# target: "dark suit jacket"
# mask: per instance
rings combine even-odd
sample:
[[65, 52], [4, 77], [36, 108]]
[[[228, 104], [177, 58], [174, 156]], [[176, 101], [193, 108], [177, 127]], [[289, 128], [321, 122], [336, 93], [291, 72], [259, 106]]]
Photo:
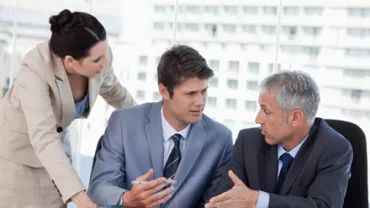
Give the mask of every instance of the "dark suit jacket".
[[353, 155], [352, 148], [349, 142], [341, 135], [334, 130], [321, 118], [316, 118], [308, 137], [301, 147], [292, 163], [282, 188], [280, 195], [274, 194], [275, 185], [277, 180], [278, 163], [277, 152], [277, 145], [268, 145], [265, 141], [260, 128], [254, 128], [241, 130], [239, 134], [233, 150], [233, 158], [223, 175], [217, 188], [213, 191], [213, 195], [217, 195], [232, 188], [233, 184], [229, 178], [227, 172], [230, 169], [251, 189], [264, 191], [268, 193], [270, 197], [269, 208], [311, 208], [315, 207], [326, 208], [333, 208], [342, 207], [350, 175], [350, 171]]

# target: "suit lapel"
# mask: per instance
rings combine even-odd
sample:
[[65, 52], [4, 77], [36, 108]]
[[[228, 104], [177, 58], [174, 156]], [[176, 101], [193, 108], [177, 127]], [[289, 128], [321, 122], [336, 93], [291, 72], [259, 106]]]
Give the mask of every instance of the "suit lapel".
[[152, 165], [154, 172], [154, 178], [158, 178], [163, 176], [163, 157], [164, 151], [163, 142], [164, 144], [163, 135], [163, 131], [161, 123], [162, 124], [160, 111], [162, 106], [162, 102], [157, 102], [159, 103], [154, 104], [151, 109], [148, 115], [149, 122], [146, 126], [145, 128], [147, 139], [149, 145], [149, 149], [151, 158]]
[[315, 124], [313, 124], [311, 128], [308, 136], [305, 142], [301, 147], [293, 161], [291, 166], [287, 174], [281, 190], [281, 195], [287, 195], [292, 186], [294, 182], [298, 176], [308, 157], [311, 152], [315, 142], [317, 131], [318, 133], [318, 127], [317, 122], [320, 123], [320, 120], [316, 120]]
[[75, 113], [75, 108], [74, 103], [73, 96], [69, 82], [64, 66], [62, 62], [61, 58], [60, 58], [53, 54], [54, 67], [54, 72], [56, 83], [59, 93], [60, 100], [62, 105], [62, 125], [65, 129], [72, 121]]
[[202, 150], [206, 140], [206, 135], [203, 128], [201, 124], [201, 122], [199, 122], [195, 124], [192, 124], [186, 143], [186, 145], [183, 156], [175, 176], [174, 180], [178, 181], [178, 185], [175, 185], [175, 189], [174, 190], [173, 195], [177, 192], [185, 181], [187, 177], [197, 160]]
[[260, 161], [261, 173], [262, 179], [261, 179], [263, 186], [263, 191], [270, 192], [268, 193], [273, 193], [274, 191], [277, 179], [278, 164], [277, 153], [277, 145], [269, 146], [271, 145], [266, 145], [264, 154], [260, 154]]

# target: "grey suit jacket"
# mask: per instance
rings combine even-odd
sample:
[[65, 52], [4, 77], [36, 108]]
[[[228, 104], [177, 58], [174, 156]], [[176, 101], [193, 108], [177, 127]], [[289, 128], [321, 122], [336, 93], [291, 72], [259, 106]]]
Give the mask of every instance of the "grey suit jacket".
[[268, 145], [265, 141], [260, 128], [245, 129], [240, 132], [233, 151], [233, 158], [222, 177], [219, 186], [211, 192], [213, 196], [228, 190], [234, 185], [227, 175], [227, 171], [231, 169], [249, 188], [268, 192], [270, 197], [269, 208], [342, 208], [350, 175], [350, 171], [353, 155], [352, 148], [349, 142], [341, 135], [334, 130], [321, 118], [316, 118], [314, 125], [312, 126], [308, 137], [301, 147], [293, 161], [282, 187], [280, 195], [274, 194], [275, 185], [277, 180], [278, 163], [277, 152], [277, 145]]
[[[153, 179], [162, 177], [164, 165], [163, 163], [164, 145], [160, 111], [163, 102], [157, 103], [149, 103], [116, 111], [112, 114], [106, 131], [101, 144], [101, 149], [97, 152], [95, 165], [91, 177], [88, 193], [99, 206], [119, 204], [122, 194], [132, 188], [131, 181], [144, 174], [151, 168], [155, 169]], [[178, 181], [174, 188], [171, 199], [162, 205], [164, 207], [187, 207], [191, 208], [199, 206], [209, 199], [210, 190], [216, 186], [226, 164], [231, 160], [232, 148], [232, 136], [231, 132], [228, 128], [203, 114], [201, 121], [191, 126], [182, 158], [174, 180]]]

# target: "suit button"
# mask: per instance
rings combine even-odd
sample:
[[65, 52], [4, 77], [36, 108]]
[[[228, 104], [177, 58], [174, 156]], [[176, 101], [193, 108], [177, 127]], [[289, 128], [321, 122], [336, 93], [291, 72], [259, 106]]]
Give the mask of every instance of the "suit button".
[[57, 190], [57, 191], [60, 197], [62, 197], [62, 195], [58, 189]]
[[63, 131], [63, 128], [61, 127], [57, 127], [57, 132], [59, 133]]

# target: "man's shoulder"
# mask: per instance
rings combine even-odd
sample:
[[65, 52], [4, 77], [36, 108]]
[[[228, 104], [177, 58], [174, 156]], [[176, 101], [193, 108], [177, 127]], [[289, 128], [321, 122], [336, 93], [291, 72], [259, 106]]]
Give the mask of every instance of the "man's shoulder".
[[244, 144], [242, 145], [253, 149], [258, 149], [259, 147], [263, 147], [268, 144], [265, 141], [264, 136], [261, 132], [261, 128], [259, 127], [251, 127], [249, 128], [245, 128], [240, 130], [238, 135], [236, 143], [240, 144]]
[[242, 134], [244, 136], [263, 136], [261, 132], [261, 128], [259, 127], [248, 127], [250, 128], [245, 128], [240, 130], [239, 134]]
[[341, 149], [346, 148], [344, 149], [352, 148], [350, 142], [341, 134], [335, 130], [328, 124], [327, 124], [323, 119], [318, 127], [318, 132], [316, 136], [316, 142], [317, 142], [319, 146], [325, 146], [327, 151], [329, 149], [335, 150], [336, 149]]
[[149, 103], [145, 103], [133, 106], [118, 109], [113, 112], [111, 117], [120, 117], [121, 120], [133, 120], [147, 117], [147, 116], [152, 108], [156, 103], [155, 102], [151, 102]]

